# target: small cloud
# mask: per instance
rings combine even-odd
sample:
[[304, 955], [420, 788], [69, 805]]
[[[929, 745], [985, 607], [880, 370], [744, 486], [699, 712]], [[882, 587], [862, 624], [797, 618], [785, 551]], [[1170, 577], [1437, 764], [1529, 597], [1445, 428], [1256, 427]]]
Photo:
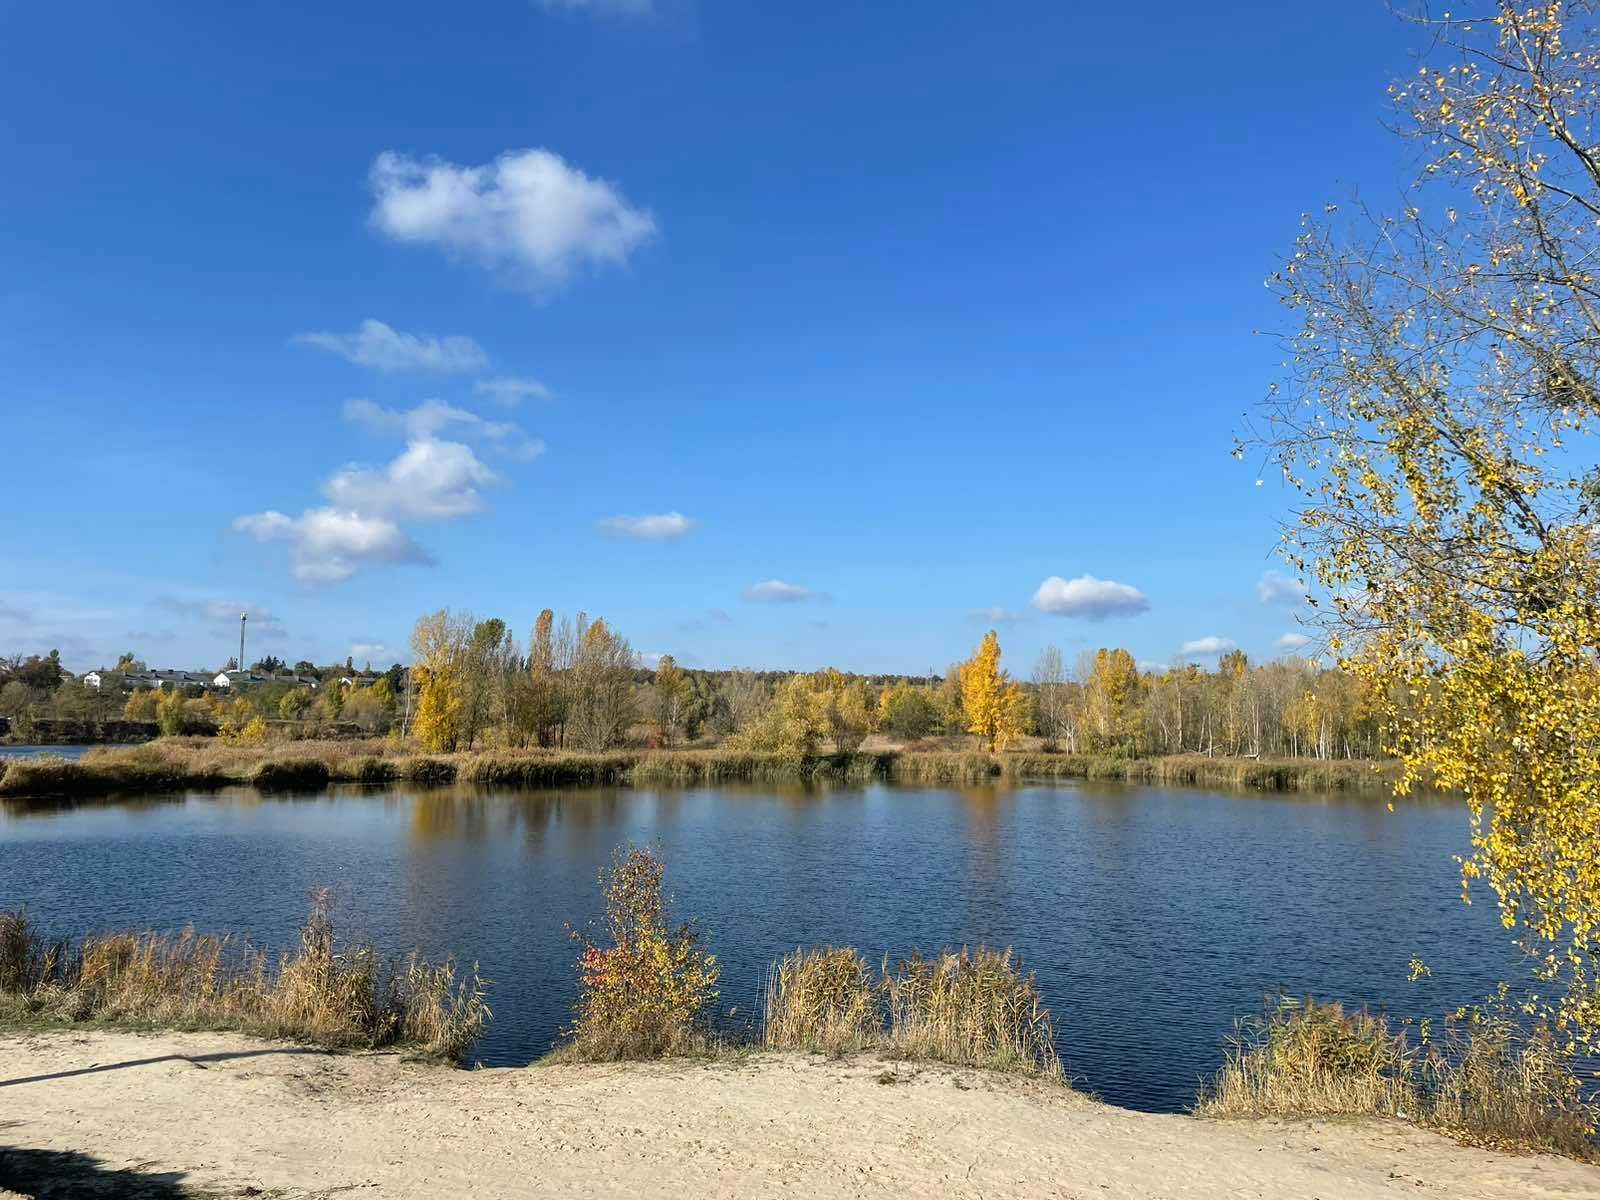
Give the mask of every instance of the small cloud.
[[1169, 665], [1149, 660], [1139, 660], [1136, 665], [1137, 670], [1142, 674], [1153, 675], [1159, 675], [1164, 674], [1170, 669]]
[[292, 574], [301, 582], [323, 584], [344, 581], [364, 567], [376, 564], [431, 564], [433, 559], [391, 520], [332, 508], [307, 509], [298, 519], [273, 510], [239, 517], [233, 521], [233, 528], [263, 542], [282, 541], [290, 545]]
[[1290, 652], [1301, 650], [1312, 643], [1312, 638], [1302, 633], [1290, 632], [1284, 634], [1277, 639], [1277, 648], [1283, 651]]
[[351, 643], [349, 653], [351, 659], [362, 661], [380, 661], [386, 659], [393, 661], [395, 654], [391, 647], [381, 641], [370, 640], [356, 640]]
[[767, 603], [795, 603], [804, 602], [815, 598], [816, 594], [813, 590], [807, 587], [777, 579], [770, 579], [753, 585], [745, 590], [744, 597], [747, 601]]
[[1128, 617], [1147, 611], [1150, 606], [1144, 594], [1130, 585], [1097, 578], [1087, 574], [1068, 581], [1058, 576], [1050, 576], [1039, 585], [1032, 602], [1035, 608], [1047, 613], [1096, 621], [1117, 617]]
[[554, 398], [554, 394], [545, 384], [530, 378], [498, 377], [478, 380], [474, 385], [474, 392], [507, 407], [513, 407], [528, 399], [548, 400]]
[[447, 430], [488, 440], [501, 440], [518, 435], [520, 431], [516, 425], [509, 422], [493, 422], [467, 410], [461, 409], [437, 399], [429, 399], [408, 410], [388, 409], [362, 397], [347, 401], [342, 412], [345, 418], [379, 434], [397, 434], [419, 439], [431, 438]]
[[1213, 656], [1227, 653], [1237, 648], [1235, 641], [1214, 635], [1183, 642], [1180, 653], [1185, 656]]
[[596, 528], [603, 534], [610, 537], [638, 540], [664, 541], [678, 539], [692, 532], [697, 523], [679, 512], [674, 511], [669, 513], [648, 515], [610, 517], [596, 522]]
[[31, 613], [0, 600], [0, 620], [18, 624], [27, 624], [31, 622]]
[[977, 623], [1000, 627], [1014, 626], [1031, 620], [1028, 614], [1015, 613], [1001, 606], [989, 606], [976, 609], [968, 614], [969, 620]]
[[387, 372], [425, 371], [444, 373], [469, 373], [486, 369], [489, 360], [480, 345], [470, 337], [458, 336], [437, 337], [403, 333], [376, 319], [366, 319], [355, 333], [311, 332], [295, 335], [292, 342], [331, 352], [357, 365]]
[[370, 218], [374, 228], [398, 242], [436, 247], [452, 257], [467, 259], [508, 274], [513, 282], [537, 291], [562, 284], [584, 268], [624, 265], [635, 250], [654, 235], [658, 226], [650, 212], [632, 207], [613, 184], [588, 175], [547, 149], [510, 150], [486, 165], [463, 166], [436, 158], [419, 159], [388, 150], [377, 156], [369, 174], [374, 203]]
[[1256, 592], [1259, 602], [1267, 604], [1282, 604], [1292, 606], [1300, 604], [1306, 599], [1308, 588], [1303, 582], [1286, 575], [1274, 568], [1263, 573], [1256, 585]]
[[403, 452], [382, 469], [351, 464], [337, 472], [323, 485], [323, 493], [336, 508], [351, 515], [414, 519], [445, 519], [467, 515], [484, 509], [481, 490], [499, 479], [466, 444], [430, 439], [411, 441]]

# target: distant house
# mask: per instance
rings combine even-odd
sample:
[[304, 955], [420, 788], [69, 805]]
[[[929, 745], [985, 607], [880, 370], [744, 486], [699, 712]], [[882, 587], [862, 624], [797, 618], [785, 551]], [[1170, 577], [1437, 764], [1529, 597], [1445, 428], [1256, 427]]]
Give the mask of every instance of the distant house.
[[315, 689], [320, 686], [320, 681], [314, 677], [285, 672], [270, 674], [238, 669], [220, 672], [208, 682], [212, 686], [221, 689], [236, 690], [269, 684], [284, 684], [293, 687]]

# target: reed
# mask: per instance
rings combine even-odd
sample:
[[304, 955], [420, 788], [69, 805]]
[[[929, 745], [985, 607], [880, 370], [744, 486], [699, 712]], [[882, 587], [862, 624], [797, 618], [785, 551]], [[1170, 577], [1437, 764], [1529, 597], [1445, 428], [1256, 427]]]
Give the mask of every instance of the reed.
[[274, 790], [317, 790], [331, 782], [372, 784], [406, 781], [439, 786], [455, 782], [524, 787], [644, 785], [682, 786], [740, 781], [762, 783], [829, 782], [854, 785], [883, 781], [946, 787], [1005, 781], [1077, 779], [1277, 791], [1374, 789], [1390, 785], [1394, 769], [1363, 762], [1300, 760], [1265, 761], [1194, 756], [1130, 759], [1109, 756], [905, 750], [797, 757], [724, 748], [592, 753], [542, 749], [496, 749], [436, 755], [417, 754], [414, 744], [395, 739], [287, 742], [261, 746], [230, 746], [209, 738], [177, 737], [134, 746], [90, 749], [78, 763], [49, 755], [0, 762], [0, 797], [19, 799], [75, 799], [134, 792], [149, 794], [238, 784]]
[[944, 951], [930, 958], [917, 954], [890, 967], [887, 961], [875, 972], [854, 949], [826, 947], [795, 951], [774, 964], [769, 973], [763, 1025], [763, 1044], [772, 1049], [800, 1049], [834, 1056], [868, 1049], [907, 1060], [934, 1060], [959, 1065], [1062, 1078], [1050, 1015], [1041, 1000], [1034, 975], [1025, 972], [1011, 950]]
[[1379, 1116], [1411, 1119], [1466, 1139], [1507, 1149], [1549, 1150], [1581, 1157], [1595, 1156], [1594, 1136], [1600, 1112], [1586, 1096], [1570, 1064], [1545, 1031], [1527, 1028], [1505, 1013], [1475, 1010], [1469, 1018], [1447, 1022], [1443, 1035], [1412, 1043], [1383, 1016], [1347, 1012], [1339, 1005], [1279, 998], [1262, 1016], [1241, 1023], [1226, 1047], [1224, 1067], [1202, 1091], [1195, 1108], [1199, 1115], [1216, 1117]]
[[798, 1049], [838, 1056], [881, 1045], [885, 1039], [883, 983], [868, 963], [855, 949], [827, 947], [792, 951], [770, 967], [767, 981], [762, 1041], [770, 1049]]
[[1348, 1014], [1341, 1005], [1281, 997], [1263, 1016], [1240, 1022], [1226, 1048], [1224, 1065], [1197, 1103], [1197, 1113], [1211, 1116], [1380, 1115], [1415, 1114], [1419, 1103], [1413, 1052], [1403, 1033], [1392, 1032], [1384, 1018], [1361, 1012]]
[[917, 954], [884, 977], [889, 1017], [887, 1050], [908, 1058], [927, 1058], [967, 1066], [1061, 1076], [1062, 1068], [1055, 1049], [1053, 1026], [1032, 973], [1025, 973], [1010, 949], [1000, 952], [981, 948], [971, 953], [965, 946], [958, 952], [944, 951], [929, 960]]
[[177, 934], [121, 932], [89, 937], [71, 954], [64, 943], [47, 942], [20, 912], [0, 914], [0, 995], [11, 1013], [48, 1019], [219, 1028], [337, 1048], [400, 1046], [428, 1056], [459, 1060], [482, 1034], [490, 1018], [485, 985], [475, 969], [463, 979], [452, 960], [432, 964], [414, 954], [386, 962], [370, 945], [341, 947], [336, 943], [331, 903], [326, 892], [317, 893], [295, 949], [274, 960], [257, 949], [222, 936], [185, 931]]

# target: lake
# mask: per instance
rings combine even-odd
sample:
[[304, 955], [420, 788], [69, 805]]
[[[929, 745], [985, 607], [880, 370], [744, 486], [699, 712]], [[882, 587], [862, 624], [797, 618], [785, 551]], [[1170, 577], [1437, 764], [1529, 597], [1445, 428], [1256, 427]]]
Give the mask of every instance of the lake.
[[[287, 946], [313, 887], [334, 886], [346, 933], [479, 963], [492, 984], [493, 1023], [476, 1056], [489, 1065], [526, 1063], [551, 1048], [575, 997], [574, 948], [566, 931], [599, 915], [596, 875], [619, 845], [659, 845], [678, 916], [696, 918], [723, 965], [722, 1004], [736, 1023], [757, 1013], [769, 961], [800, 944], [855, 945], [870, 957], [965, 944], [1013, 945], [1038, 974], [1069, 1075], [1108, 1102], [1157, 1112], [1183, 1109], [1218, 1058], [1234, 1018], [1257, 1010], [1272, 989], [1432, 1016], [1480, 998], [1519, 969], [1487, 893], [1463, 907], [1453, 855], [1466, 850], [1466, 814], [1458, 801], [1410, 801], [1391, 814], [1380, 797], [1239, 794], [1117, 785], [950, 789], [879, 787], [821, 790], [743, 787], [534, 791], [345, 788], [306, 797], [265, 796], [246, 789], [41, 811], [0, 809], [0, 909], [22, 907], [57, 936], [124, 927], [235, 931], [267, 946]], [[1413, 954], [1428, 962], [1434, 974], [1416, 985], [1406, 980]]]
[[13, 757], [26, 757], [40, 755], [55, 755], [73, 761], [79, 760], [90, 746], [86, 745], [18, 745], [0, 744], [0, 758]]

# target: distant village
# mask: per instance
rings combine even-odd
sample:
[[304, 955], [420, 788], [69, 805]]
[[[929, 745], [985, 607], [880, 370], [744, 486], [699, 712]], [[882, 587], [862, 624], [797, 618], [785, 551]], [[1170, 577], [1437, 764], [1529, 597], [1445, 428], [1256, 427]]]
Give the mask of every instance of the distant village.
[[332, 681], [347, 687], [368, 687], [384, 674], [370, 669], [356, 670], [347, 666], [343, 672], [322, 674], [266, 668], [259, 664], [249, 669], [227, 668], [215, 673], [184, 670], [161, 670], [138, 667], [116, 670], [101, 669], [88, 672], [78, 677], [84, 685], [102, 693], [128, 694], [140, 689], [159, 690], [170, 688], [236, 692], [255, 687], [278, 686], [315, 690]]

